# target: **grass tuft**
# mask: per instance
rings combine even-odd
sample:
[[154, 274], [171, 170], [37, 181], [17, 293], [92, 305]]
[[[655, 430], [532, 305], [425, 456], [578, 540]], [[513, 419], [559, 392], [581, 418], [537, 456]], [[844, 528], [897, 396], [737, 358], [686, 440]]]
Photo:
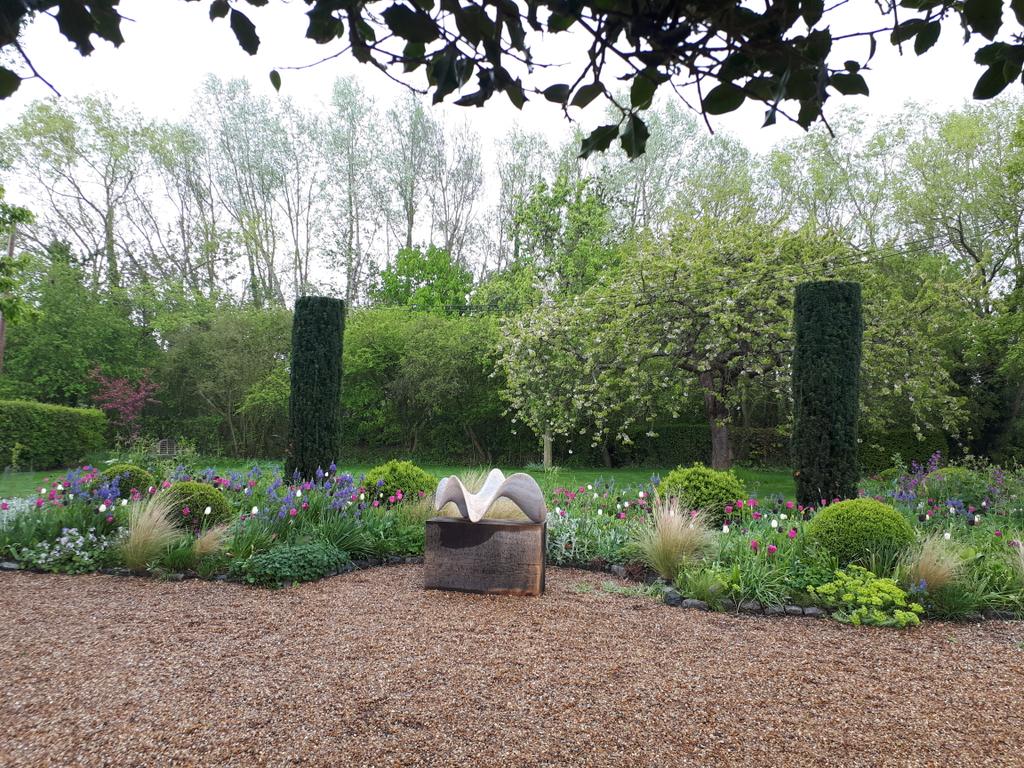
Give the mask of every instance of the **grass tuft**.
[[180, 533], [174, 524], [172, 500], [165, 494], [158, 494], [144, 502], [134, 504], [131, 509], [126, 534], [119, 547], [121, 555], [127, 567], [136, 572], [146, 570], [147, 566], [178, 539]]
[[681, 510], [678, 500], [674, 498], [664, 499], [656, 494], [654, 498], [653, 515], [651, 521], [639, 529], [636, 540], [641, 553], [641, 560], [669, 582], [674, 580], [685, 562], [699, 558], [712, 542], [712, 536], [705, 524], [703, 513], [692, 513]]

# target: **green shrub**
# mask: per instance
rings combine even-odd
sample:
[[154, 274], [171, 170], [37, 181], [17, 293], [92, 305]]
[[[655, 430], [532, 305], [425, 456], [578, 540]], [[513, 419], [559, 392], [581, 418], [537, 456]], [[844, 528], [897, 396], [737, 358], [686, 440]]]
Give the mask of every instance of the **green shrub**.
[[920, 624], [919, 615], [925, 611], [920, 604], [910, 601], [906, 592], [892, 579], [879, 577], [866, 569], [856, 565], [851, 565], [845, 570], [837, 571], [835, 580], [819, 587], [809, 587], [808, 591], [824, 605], [833, 609], [832, 617], [840, 622], [858, 625], [901, 627]]
[[297, 473], [304, 478], [312, 478], [318, 467], [325, 469], [339, 458], [341, 434], [341, 395], [344, 318], [344, 302], [333, 297], [305, 296], [296, 301], [292, 335], [291, 377], [289, 407], [289, 433], [286, 461], [286, 475]]
[[139, 466], [125, 463], [111, 465], [101, 472], [92, 484], [93, 488], [105, 483], [113, 482], [114, 478], [119, 478], [118, 483], [119, 497], [128, 498], [132, 489], [136, 489], [141, 494], [146, 494], [149, 488], [155, 485], [156, 481], [152, 474]]
[[965, 467], [952, 466], [939, 469], [927, 475], [924, 481], [924, 495], [937, 501], [959, 500], [980, 509], [982, 504], [989, 495], [989, 480], [985, 473], [969, 469]]
[[859, 382], [863, 328], [860, 285], [852, 282], [820, 281], [799, 284], [796, 289], [794, 312], [794, 350], [792, 370], [794, 427], [792, 442], [794, 475], [796, 480], [798, 501], [806, 505], [817, 504], [820, 498], [855, 498], [859, 478], [857, 426], [859, 407]]
[[[173, 484], [165, 493], [172, 507], [174, 519], [178, 525], [195, 531], [215, 525], [229, 522], [233, 517], [233, 512], [230, 504], [222, 492], [212, 486], [196, 481], [181, 481]], [[209, 515], [205, 512], [209, 508]]]
[[75, 408], [25, 401], [9, 401], [0, 401], [0, 467], [15, 463], [20, 468], [45, 469], [70, 466], [82, 460], [90, 453], [100, 450], [105, 446], [106, 417], [100, 410]]
[[744, 483], [731, 471], [718, 471], [699, 464], [688, 467], [679, 467], [670, 472], [661, 482], [658, 487], [659, 494], [664, 497], [676, 496], [688, 508], [703, 511], [714, 524], [721, 524], [725, 514], [725, 507], [733, 504], [738, 500], [747, 497]]
[[288, 583], [314, 581], [334, 573], [349, 562], [348, 555], [327, 542], [316, 542], [303, 544], [281, 545], [243, 560], [232, 562], [231, 569], [232, 574], [253, 585], [276, 588]]
[[877, 473], [879, 480], [885, 483], [891, 484], [897, 480], [905, 474], [905, 470], [898, 467], [889, 467]]
[[903, 551], [914, 542], [914, 532], [912, 526], [902, 514], [892, 507], [872, 499], [856, 499], [836, 503], [818, 511], [807, 527], [809, 542], [823, 549], [844, 565], [854, 562], [869, 564], [873, 558], [882, 555], [889, 557]]
[[421, 491], [432, 494], [436, 489], [438, 482], [435, 477], [409, 461], [392, 460], [371, 469], [366, 473], [364, 485], [374, 498], [386, 500], [400, 490], [407, 496], [417, 495]]

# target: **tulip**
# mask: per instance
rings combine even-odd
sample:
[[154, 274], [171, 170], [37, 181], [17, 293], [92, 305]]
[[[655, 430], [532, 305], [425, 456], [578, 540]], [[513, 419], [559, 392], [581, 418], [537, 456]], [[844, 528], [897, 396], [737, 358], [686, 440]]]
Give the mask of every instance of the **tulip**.
[[759, 549], [759, 542], [756, 540], [752, 540], [750, 543], [750, 548], [751, 548], [753, 552], [757, 553]]
[[788, 538], [793, 539], [795, 539], [797, 535], [797, 529], [795, 528], [791, 528], [788, 533]]
[[767, 553], [769, 554], [773, 554], [777, 551], [777, 547], [773, 544], [769, 544], [767, 548]]

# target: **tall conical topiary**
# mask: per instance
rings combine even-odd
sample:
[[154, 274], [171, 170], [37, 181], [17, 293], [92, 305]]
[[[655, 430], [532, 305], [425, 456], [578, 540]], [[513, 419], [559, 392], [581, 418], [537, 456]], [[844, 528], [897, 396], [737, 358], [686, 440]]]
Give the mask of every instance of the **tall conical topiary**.
[[344, 318], [344, 302], [336, 298], [308, 296], [296, 300], [292, 332], [291, 387], [289, 406], [289, 435], [286, 460], [286, 472], [289, 477], [296, 472], [304, 478], [311, 478], [318, 467], [325, 469], [339, 457], [341, 433], [340, 412]]
[[799, 284], [796, 288], [794, 318], [795, 344], [793, 364], [794, 422], [792, 447], [798, 501], [805, 505], [818, 506], [821, 499], [852, 498], [856, 496], [859, 473], [857, 462], [857, 432], [859, 385], [863, 328], [860, 284], [852, 282], [823, 281]]

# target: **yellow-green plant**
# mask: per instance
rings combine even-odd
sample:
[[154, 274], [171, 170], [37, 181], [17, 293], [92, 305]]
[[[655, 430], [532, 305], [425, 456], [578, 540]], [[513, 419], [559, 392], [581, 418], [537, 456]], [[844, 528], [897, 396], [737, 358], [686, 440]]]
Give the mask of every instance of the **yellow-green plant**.
[[698, 558], [711, 545], [711, 532], [707, 527], [703, 513], [688, 512], [681, 509], [678, 499], [673, 497], [668, 499], [655, 495], [651, 520], [637, 528], [635, 541], [641, 554], [641, 560], [669, 582], [674, 580], [685, 563]]
[[918, 625], [924, 609], [920, 604], [910, 601], [907, 593], [892, 579], [879, 577], [867, 569], [857, 565], [851, 565], [845, 570], [836, 571], [836, 579], [818, 587], [809, 587], [808, 592], [828, 607], [833, 609], [832, 617], [841, 622], [856, 625], [883, 626], [904, 628], [909, 625]]
[[167, 494], [161, 493], [149, 498], [147, 501], [133, 504], [130, 511], [127, 531], [119, 546], [121, 556], [128, 568], [134, 571], [142, 571], [179, 537], [180, 533], [175, 524], [173, 501]]

